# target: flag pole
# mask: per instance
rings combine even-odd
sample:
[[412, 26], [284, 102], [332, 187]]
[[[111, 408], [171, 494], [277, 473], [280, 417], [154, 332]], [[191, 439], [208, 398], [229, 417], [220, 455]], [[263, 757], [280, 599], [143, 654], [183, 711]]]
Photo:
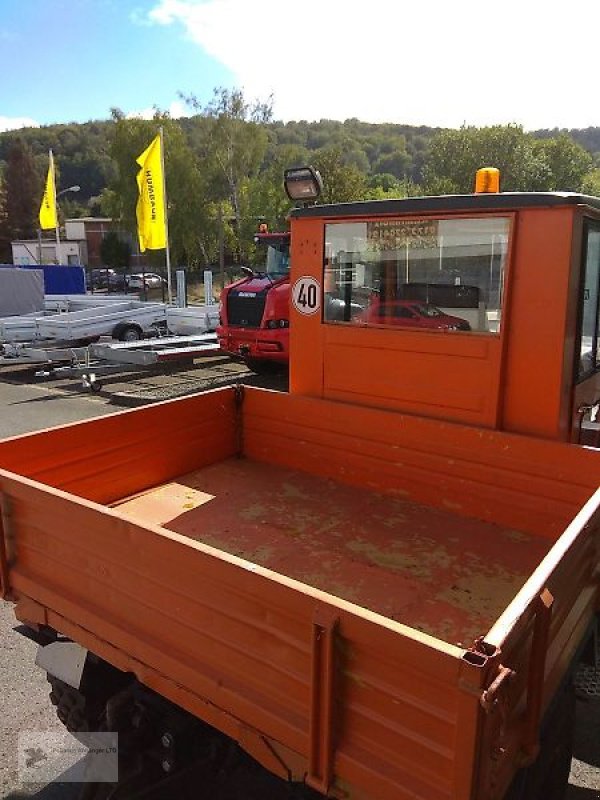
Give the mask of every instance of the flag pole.
[[163, 125], [159, 127], [160, 138], [160, 142], [162, 182], [163, 196], [164, 215], [166, 254], [167, 284], [167, 292], [169, 306], [172, 302], [172, 285], [168, 226], [166, 183], [164, 156], [164, 148]]
[[56, 237], [56, 263], [60, 265], [60, 243], [59, 226], [58, 209], [56, 187], [56, 179], [52, 149], [49, 149], [49, 159], [51, 167], [53, 188], [54, 208], [56, 220], [56, 225], [55, 229]]

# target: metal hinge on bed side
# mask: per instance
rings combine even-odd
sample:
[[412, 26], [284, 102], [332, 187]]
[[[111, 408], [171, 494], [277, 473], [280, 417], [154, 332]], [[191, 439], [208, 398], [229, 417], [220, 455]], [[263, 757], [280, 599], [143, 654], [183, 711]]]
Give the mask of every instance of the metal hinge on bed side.
[[508, 684], [515, 678], [516, 674], [512, 669], [499, 664], [496, 676], [488, 688], [483, 691], [480, 697], [480, 704], [487, 714], [497, 707], [502, 707], [507, 701], [507, 696]]
[[235, 438], [236, 452], [239, 458], [243, 453], [243, 404], [245, 395], [244, 386], [238, 383], [234, 386], [235, 432]]
[[309, 723], [309, 761], [306, 782], [308, 786], [324, 794], [328, 793], [334, 781], [334, 763], [335, 679], [336, 668], [335, 647], [335, 639], [339, 620], [336, 610], [317, 608], [314, 615], [312, 633], [311, 686], [311, 697]]

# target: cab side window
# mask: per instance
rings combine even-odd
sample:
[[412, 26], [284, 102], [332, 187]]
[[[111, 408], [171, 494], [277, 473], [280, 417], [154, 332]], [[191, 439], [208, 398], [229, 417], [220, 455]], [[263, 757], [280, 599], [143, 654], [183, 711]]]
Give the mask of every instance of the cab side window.
[[578, 379], [583, 379], [600, 368], [600, 355], [598, 351], [600, 323], [599, 305], [600, 295], [600, 229], [589, 224], [585, 230], [584, 241], [583, 274], [580, 302], [579, 351]]

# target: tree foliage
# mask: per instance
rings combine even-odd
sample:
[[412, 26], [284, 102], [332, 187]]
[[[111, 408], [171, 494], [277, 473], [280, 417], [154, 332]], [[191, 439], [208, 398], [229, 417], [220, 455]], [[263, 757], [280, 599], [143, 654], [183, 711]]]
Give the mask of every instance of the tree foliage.
[[314, 165], [319, 171], [322, 177], [324, 188], [320, 202], [329, 203], [349, 202], [363, 198], [366, 192], [366, 182], [365, 175], [354, 166], [346, 164], [342, 148], [337, 146], [320, 149], [314, 156]]
[[125, 229], [135, 234], [137, 229], [136, 208], [138, 193], [136, 178], [139, 168], [136, 160], [158, 134], [161, 126], [163, 131], [170, 248], [174, 263], [191, 262], [200, 245], [201, 204], [204, 193], [193, 156], [179, 125], [166, 114], [157, 110], [152, 120], [128, 119], [117, 108], [113, 112], [114, 125], [110, 151], [117, 168], [115, 174], [103, 199], [103, 207], [113, 218], [121, 220]]
[[592, 158], [582, 147], [563, 134], [557, 138], [537, 139], [517, 125], [497, 126], [483, 128], [468, 127], [440, 132], [432, 140], [424, 172], [424, 184], [427, 193], [468, 193], [472, 191], [476, 172], [480, 167], [496, 166], [501, 172], [501, 187], [503, 191], [578, 191], [586, 174], [592, 167]]
[[[109, 120], [0, 133], [0, 242], [33, 234], [51, 147], [54, 152], [58, 175], [58, 190], [77, 183], [80, 193], [61, 197], [61, 211], [70, 216], [102, 214], [116, 219], [126, 230], [136, 234], [137, 169], [136, 159], [163, 126], [164, 132], [170, 242], [173, 263], [209, 265], [218, 261], [221, 235], [229, 257], [244, 262], [253, 259], [253, 237], [258, 222], [265, 220], [271, 229], [283, 229], [291, 204], [284, 191], [282, 181], [284, 168], [310, 163], [320, 169], [326, 189], [320, 202], [343, 202], [366, 198], [384, 198], [472, 191], [476, 169], [486, 165], [500, 168], [502, 191], [572, 190], [600, 194], [600, 129], [539, 131], [527, 134], [519, 125], [454, 130], [390, 124], [370, 124], [357, 119], [283, 122], [272, 119], [272, 99], [249, 101], [241, 90], [217, 88], [207, 103], [192, 95], [186, 98], [195, 114], [177, 121], [157, 109], [153, 120], [129, 119], [116, 109]], [[16, 163], [8, 163], [12, 148], [25, 155], [28, 178], [12, 189]], [[18, 209], [17, 194], [29, 194], [29, 216]], [[149, 263], [164, 263], [164, 253], [149, 253]]]
[[41, 183], [37, 174], [32, 150], [22, 138], [16, 138], [9, 151], [4, 180], [7, 235], [12, 239], [33, 238], [38, 227], [37, 216], [41, 199]]
[[109, 267], [116, 268], [128, 267], [130, 262], [131, 254], [131, 249], [129, 243], [123, 240], [116, 231], [109, 231], [102, 240], [100, 247], [100, 255], [104, 264]]
[[247, 102], [242, 90], [219, 88], [214, 90], [212, 101], [205, 105], [193, 95], [185, 97], [187, 103], [200, 113], [203, 122], [198, 140], [199, 156], [202, 160], [216, 199], [230, 202], [237, 227], [241, 229], [242, 219], [241, 194], [245, 182], [255, 177], [261, 168], [268, 144], [268, 135], [265, 127], [272, 117], [272, 103], [259, 101]]

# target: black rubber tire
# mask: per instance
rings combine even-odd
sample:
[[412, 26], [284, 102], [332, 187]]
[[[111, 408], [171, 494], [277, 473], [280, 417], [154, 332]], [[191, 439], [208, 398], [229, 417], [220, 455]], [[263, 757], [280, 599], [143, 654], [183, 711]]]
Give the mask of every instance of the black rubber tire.
[[544, 754], [544, 777], [539, 794], [540, 800], [564, 800], [567, 791], [573, 753], [573, 747], [575, 727], [575, 692], [570, 686], [566, 691], [566, 696], [560, 704], [561, 710], [560, 716], [556, 715], [556, 726], [559, 731], [548, 735], [547, 740], [542, 742]]
[[123, 324], [116, 327], [112, 335], [113, 338], [123, 342], [129, 342], [140, 341], [143, 337], [143, 331], [138, 325], [132, 324]]
[[518, 774], [504, 800], [564, 800], [567, 790], [572, 758], [575, 726], [575, 693], [570, 682], [561, 691], [547, 720], [545, 720], [540, 752], [536, 761]]
[[50, 700], [56, 708], [58, 719], [73, 733], [103, 730], [103, 725], [107, 701], [130, 683], [133, 677], [129, 674], [121, 672], [104, 661], [88, 656], [80, 689], [76, 689], [51, 674], [47, 673], [47, 679], [51, 687]]
[[59, 719], [71, 733], [94, 731], [98, 729], [103, 711], [103, 704], [91, 704], [82, 693], [52, 675], [48, 674], [47, 679], [51, 686], [50, 697], [51, 702], [56, 708], [56, 712]]

